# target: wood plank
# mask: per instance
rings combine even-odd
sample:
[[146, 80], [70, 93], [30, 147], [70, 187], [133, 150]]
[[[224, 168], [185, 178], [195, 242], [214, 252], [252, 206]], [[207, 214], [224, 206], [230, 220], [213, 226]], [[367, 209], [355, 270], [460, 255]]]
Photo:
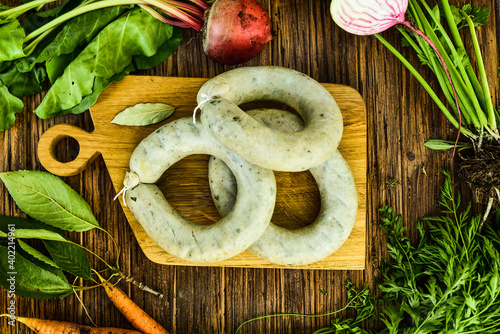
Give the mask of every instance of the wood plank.
[[[52, 127], [41, 137], [38, 147], [38, 156], [43, 166], [52, 173], [63, 176], [75, 175], [83, 170], [99, 155], [103, 157], [117, 193], [123, 188], [123, 178], [129, 167], [130, 155], [141, 140], [160, 126], [166, 123], [182, 117], [191, 117], [196, 105], [196, 95], [200, 87], [208, 79], [141, 76], [129, 76], [119, 83], [114, 84], [104, 91], [97, 102], [91, 109], [95, 130], [91, 133], [63, 124]], [[313, 264], [298, 266], [292, 268], [325, 269], [363, 269], [365, 260], [366, 198], [366, 129], [364, 104], [361, 97], [354, 89], [343, 85], [323, 84], [336, 100], [342, 112], [344, 121], [344, 132], [339, 149], [351, 167], [358, 191], [359, 200], [357, 218], [350, 236], [343, 246], [333, 254]], [[207, 177], [207, 157], [194, 156], [189, 159], [184, 159], [172, 166], [158, 183], [169, 202], [186, 218], [196, 223], [213, 223], [220, 219], [212, 202]], [[279, 188], [273, 223], [290, 227], [290, 216], [300, 221], [303, 226], [313, 221], [319, 211], [320, 203], [317, 194], [317, 187], [309, 172], [299, 173], [283, 173], [276, 173]], [[123, 206], [125, 213], [139, 243], [148, 258], [158, 263], [165, 264], [237, 267], [251, 267], [290, 268], [268, 262], [249, 252], [245, 252], [228, 260], [215, 263], [193, 264], [166, 253], [146, 233], [127, 207]], [[156, 125], [145, 127], [129, 127], [112, 124], [111, 120], [124, 109], [137, 103], [166, 103], [177, 107], [175, 113], [165, 121]], [[76, 140], [79, 145], [79, 153], [73, 161], [62, 162], [55, 158], [55, 148], [61, 139], [70, 136]], [[292, 201], [288, 194], [294, 194]], [[304, 217], [312, 218], [307, 221]]]

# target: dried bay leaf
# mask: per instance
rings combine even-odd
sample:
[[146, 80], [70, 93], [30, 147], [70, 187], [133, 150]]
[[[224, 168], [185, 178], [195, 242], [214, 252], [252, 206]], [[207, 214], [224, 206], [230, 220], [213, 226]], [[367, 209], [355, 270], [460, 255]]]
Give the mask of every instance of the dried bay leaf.
[[148, 125], [155, 124], [162, 121], [171, 115], [174, 111], [175, 107], [162, 103], [141, 103], [125, 109], [116, 115], [114, 119], [110, 122], [121, 125], [134, 126], [144, 126]]

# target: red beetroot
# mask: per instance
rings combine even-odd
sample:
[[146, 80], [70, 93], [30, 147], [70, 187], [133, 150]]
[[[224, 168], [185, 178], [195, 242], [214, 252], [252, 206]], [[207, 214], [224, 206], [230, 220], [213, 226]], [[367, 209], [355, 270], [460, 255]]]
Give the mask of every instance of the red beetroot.
[[232, 65], [244, 63], [257, 55], [272, 38], [271, 29], [271, 22], [268, 13], [260, 4], [257, 0], [216, 0], [214, 4], [210, 7], [206, 15], [203, 38], [203, 48], [208, 57], [215, 61], [223, 64]]

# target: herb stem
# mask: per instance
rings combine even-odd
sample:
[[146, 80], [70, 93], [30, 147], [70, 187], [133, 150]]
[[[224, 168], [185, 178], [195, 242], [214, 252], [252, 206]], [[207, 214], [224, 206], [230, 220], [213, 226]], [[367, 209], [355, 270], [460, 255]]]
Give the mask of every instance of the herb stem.
[[485, 69], [483, 60], [473, 22], [467, 14], [462, 10], [459, 11], [464, 17], [469, 27], [473, 44], [474, 49], [476, 56], [478, 65], [484, 97], [486, 104], [486, 109], [488, 117], [488, 124], [490, 128], [494, 133], [492, 135], [497, 139], [499, 139], [495, 116], [494, 112], [494, 108], [492, 103]]
[[[452, 114], [449, 111], [434, 91], [430, 86], [420, 74], [409, 62], [402, 54], [398, 51], [386, 40], [379, 34], [375, 34], [375, 37], [397, 57], [402, 63], [414, 76], [419, 82], [422, 86], [427, 92], [448, 120], [457, 128], [459, 127], [459, 124]], [[468, 137], [472, 139], [477, 139], [477, 136], [468, 129], [462, 127], [461, 133]]]
[[14, 7], [4, 11], [0, 12], [0, 18], [9, 16], [10, 15], [16, 15], [16, 17], [32, 9], [43, 5], [49, 3], [57, 1], [58, 0], [36, 0], [24, 4], [19, 6]]
[[[463, 50], [465, 53], [465, 47], [461, 38], [450, 6], [448, 0], [442, 0], [441, 2], [444, 13], [444, 16], [448, 24], [449, 30], [458, 50]], [[465, 69], [471, 82], [476, 95], [479, 99], [479, 103], [483, 106], [485, 105], [482, 88], [473, 69], [471, 65], [468, 57], [466, 57], [467, 64], [465, 67]]]
[[323, 314], [315, 315], [288, 313], [274, 314], [263, 316], [257, 317], [246, 321], [239, 325], [240, 326], [236, 329], [235, 334], [246, 324], [253, 321], [269, 318], [273, 317], [284, 316], [297, 316], [310, 318], [314, 318], [327, 316], [335, 314], [343, 311], [352, 306], [350, 306], [363, 292], [363, 290], [359, 290], [361, 291], [357, 291], [356, 295], [348, 301], [348, 302], [345, 306], [338, 310]]

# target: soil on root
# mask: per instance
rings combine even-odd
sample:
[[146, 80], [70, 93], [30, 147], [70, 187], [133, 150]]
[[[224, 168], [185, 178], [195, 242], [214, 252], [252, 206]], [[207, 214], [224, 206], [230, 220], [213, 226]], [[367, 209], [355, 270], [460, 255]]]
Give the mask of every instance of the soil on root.
[[462, 161], [459, 169], [460, 177], [465, 180], [471, 189], [476, 202], [486, 204], [493, 198], [493, 208], [500, 203], [500, 145], [496, 144], [483, 144], [479, 149], [475, 150], [473, 155], [467, 156], [462, 156]]

